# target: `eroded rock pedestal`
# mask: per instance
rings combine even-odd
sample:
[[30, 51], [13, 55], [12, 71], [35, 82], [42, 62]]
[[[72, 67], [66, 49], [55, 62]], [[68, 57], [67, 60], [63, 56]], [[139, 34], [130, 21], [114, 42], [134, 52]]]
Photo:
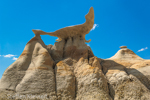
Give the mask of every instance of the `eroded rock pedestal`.
[[0, 81], [0, 96], [5, 98], [9, 95], [14, 96], [13, 98], [18, 98], [14, 95], [46, 95], [46, 98], [53, 100], [114, 100], [127, 100], [125, 99], [134, 100], [149, 100], [150, 92], [149, 93], [150, 87], [150, 75], [149, 71], [150, 67], [150, 60], [145, 60], [136, 55], [134, 52], [127, 48], [122, 48], [112, 57], [108, 59], [101, 59], [94, 56], [90, 47], [85, 44], [83, 39], [79, 37], [70, 38], [65, 41], [56, 42], [54, 45], [50, 45], [46, 46], [39, 35], [38, 35], [33, 38], [27, 43], [23, 52], [17, 60], [11, 65], [7, 68], [2, 77]]
[[[91, 29], [94, 23], [94, 11], [92, 7], [86, 17], [85, 15], [86, 21], [84, 24], [63, 28], [57, 31], [50, 33], [45, 33], [47, 32], [32, 30], [35, 32], [35, 36], [27, 43], [22, 53], [18, 59], [11, 65], [6, 69], [0, 81], [0, 100], [14, 99], [21, 100], [19, 99], [32, 100], [46, 99], [51, 100], [150, 100], [150, 60], [145, 60], [136, 55], [133, 51], [129, 49], [125, 46], [122, 46], [120, 50], [112, 57], [108, 59], [102, 59], [95, 57], [90, 47], [85, 44], [85, 42], [90, 42], [85, 40], [85, 36]], [[59, 37], [58, 41], [53, 45], [45, 45], [40, 36], [46, 34]]]

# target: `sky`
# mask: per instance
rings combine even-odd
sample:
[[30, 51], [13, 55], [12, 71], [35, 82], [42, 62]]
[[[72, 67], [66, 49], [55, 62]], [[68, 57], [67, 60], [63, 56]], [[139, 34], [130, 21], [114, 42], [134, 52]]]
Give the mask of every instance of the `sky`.
[[[129, 49], [133, 50], [136, 54], [145, 59], [150, 59], [150, 4], [150, 0], [0, 0], [0, 79], [7, 67], [9, 67], [16, 60], [22, 52], [26, 44], [34, 35], [31, 29], [40, 29], [47, 32], [53, 32], [61, 28], [68, 26], [74, 25], [81, 24], [85, 22], [85, 15], [89, 12], [90, 7], [94, 7], [94, 14], [95, 16], [93, 29], [86, 36], [86, 40], [92, 39], [88, 44], [91, 48], [96, 57], [104, 59], [109, 58], [115, 54], [119, 49], [120, 46], [126, 45]], [[42, 39], [46, 45], [55, 43], [57, 38], [43, 34]]]

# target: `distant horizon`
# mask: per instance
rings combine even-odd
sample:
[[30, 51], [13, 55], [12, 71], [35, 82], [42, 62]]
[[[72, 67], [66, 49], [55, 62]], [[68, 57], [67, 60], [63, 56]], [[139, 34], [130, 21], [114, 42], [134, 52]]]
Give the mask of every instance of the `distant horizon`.
[[[81, 1], [78, 0], [74, 1], [34, 1], [36, 0], [28, 1], [30, 0], [23, 1], [17, 0], [13, 1], [9, 0], [0, 1], [0, 9], [1, 7], [0, 16], [0, 32], [1, 30], [0, 39], [0, 80], [2, 75], [7, 68], [18, 58], [23, 51], [26, 44], [30, 39], [34, 37], [34, 32], [33, 34], [32, 29], [40, 29], [47, 32], [53, 32], [63, 27], [81, 24], [85, 22], [85, 16], [88, 12], [91, 6], [93, 7], [95, 16], [93, 29], [86, 36], [86, 40], [91, 39], [91, 43], [85, 43], [90, 46], [95, 56], [104, 59], [112, 57], [120, 48], [119, 47], [124, 45], [135, 53], [139, 56], [144, 59], [150, 59], [150, 51], [149, 47], [150, 38], [149, 40], [150, 32], [150, 12], [149, 14], [150, 8], [150, 1], [148, 0], [143, 1], [139, 0], [132, 0], [134, 1], [126, 0], [113, 0], [115, 1], [108, 0], [104, 1], [100, 0], [91, 1], [93, 0]], [[46, 45], [50, 44], [54, 45], [55, 41], [57, 37], [48, 36], [46, 35], [40, 36]]]

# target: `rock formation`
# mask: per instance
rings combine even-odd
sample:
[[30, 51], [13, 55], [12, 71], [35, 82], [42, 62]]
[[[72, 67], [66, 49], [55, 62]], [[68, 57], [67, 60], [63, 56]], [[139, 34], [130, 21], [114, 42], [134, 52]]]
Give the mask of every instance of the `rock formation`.
[[[149, 100], [150, 96], [150, 60], [145, 60], [138, 56], [131, 50], [126, 47], [128, 46], [122, 46], [120, 50], [112, 57], [108, 59], [102, 59], [95, 57], [90, 47], [85, 44], [85, 34], [90, 31], [94, 22], [94, 18], [93, 13], [93, 8], [91, 8], [89, 13], [86, 16], [87, 21], [84, 24], [65, 28], [59, 30], [52, 33], [46, 33], [42, 31], [38, 31], [34, 30], [35, 35], [26, 45], [23, 52], [17, 60], [11, 65], [6, 69], [0, 81], [0, 100], [13, 99], [37, 100], [41, 99], [56, 100]], [[58, 32], [65, 34], [66, 29], [66, 37], [55, 35], [62, 40], [57, 42], [53, 45], [45, 45], [40, 36], [44, 34], [54, 34]], [[68, 34], [76, 31], [78, 34], [68, 35]], [[81, 28], [81, 30], [77, 30], [77, 26]], [[85, 29], [87, 31], [81, 31]], [[92, 20], [92, 23], [89, 22]]]
[[31, 30], [33, 31], [35, 35], [46, 35], [55, 36], [59, 38], [55, 41], [59, 41], [58, 42], [62, 40], [63, 39], [68, 39], [70, 36], [70, 38], [72, 37], [76, 37], [76, 36], [80, 37], [86, 42], [90, 42], [91, 40], [86, 41], [85, 39], [85, 35], [89, 33], [93, 26], [94, 22], [94, 12], [93, 7], [91, 7], [88, 14], [85, 16], [86, 20], [86, 22], [80, 25], [71, 26], [60, 29], [54, 32], [51, 32], [47, 33], [43, 31], [39, 30]]
[[103, 72], [107, 78], [109, 82], [108, 83], [110, 94], [111, 97], [115, 99], [113, 100], [149, 100], [150, 96], [150, 69], [150, 60], [145, 60], [138, 56], [131, 50], [129, 49], [125, 46], [119, 48], [122, 48], [112, 57], [108, 59], [104, 59], [101, 64], [103, 67]]

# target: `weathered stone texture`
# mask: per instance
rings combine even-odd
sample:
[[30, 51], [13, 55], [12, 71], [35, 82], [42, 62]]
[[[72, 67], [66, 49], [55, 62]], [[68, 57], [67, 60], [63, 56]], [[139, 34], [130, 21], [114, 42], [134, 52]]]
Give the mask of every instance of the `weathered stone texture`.
[[[6, 69], [0, 81], [0, 100], [8, 100], [8, 95], [12, 95], [11, 99], [15, 100], [15, 99], [19, 100], [22, 99], [15, 96], [16, 95], [36, 95], [34, 96], [46, 95], [47, 100], [150, 100], [150, 60], [143, 59], [137, 55], [131, 50], [126, 47], [128, 46], [121, 46], [119, 51], [112, 57], [108, 59], [102, 59], [95, 57], [90, 47], [85, 44], [85, 42], [91, 42], [85, 40], [85, 35], [89, 33], [93, 26], [94, 22], [94, 11], [91, 7], [89, 13], [85, 16], [86, 20], [84, 24], [63, 28], [54, 32], [47, 33], [39, 30], [33, 30], [35, 36], [26, 44], [25, 48], [19, 58], [11, 65]], [[40, 36], [40, 34], [43, 35], [47, 34], [52, 36], [56, 36], [59, 38], [54, 45], [45, 45]], [[28, 99], [31, 100], [38, 100], [36, 99]]]
[[110, 98], [109, 93], [107, 82], [107, 81], [102, 71], [101, 66], [99, 62], [99, 59], [96, 57], [92, 57], [88, 62], [88, 59], [81, 58], [74, 67], [75, 67], [74, 74], [75, 72], [77, 92], [76, 97], [77, 95], [76, 100], [111, 100], [111, 96]]
[[132, 50], [125, 48], [121, 48], [114, 56], [109, 59], [104, 60], [102, 61], [103, 71], [109, 82], [109, 88], [111, 97], [115, 99], [113, 100], [127, 100], [125, 99], [134, 100], [148, 100], [150, 97], [150, 93], [149, 89], [150, 83], [149, 77], [150, 75], [148, 69], [150, 68], [149, 63], [150, 65], [150, 61], [149, 60], [145, 60], [136, 55]]
[[56, 88], [57, 92], [58, 100], [74, 100], [75, 98], [76, 93], [75, 88], [76, 84], [75, 86], [75, 76], [73, 70], [74, 70], [73, 65], [74, 61], [70, 58], [67, 59], [63, 61], [59, 61], [56, 65], [55, 69], [56, 77], [56, 86], [57, 84]]
[[75, 37], [79, 36], [85, 41], [83, 42], [89, 42], [92, 40], [88, 40], [88, 41], [85, 39], [85, 35], [88, 34], [93, 27], [94, 23], [94, 11], [93, 7], [91, 7], [87, 15], [85, 15], [85, 19], [86, 19], [85, 23], [78, 25], [71, 26], [63, 28], [60, 29], [55, 31], [56, 32], [45, 32], [41, 30], [31, 30], [33, 31], [35, 35], [48, 35], [57, 37], [59, 38], [55, 41], [59, 41], [57, 42], [64, 40], [65, 40], [71, 37]]

